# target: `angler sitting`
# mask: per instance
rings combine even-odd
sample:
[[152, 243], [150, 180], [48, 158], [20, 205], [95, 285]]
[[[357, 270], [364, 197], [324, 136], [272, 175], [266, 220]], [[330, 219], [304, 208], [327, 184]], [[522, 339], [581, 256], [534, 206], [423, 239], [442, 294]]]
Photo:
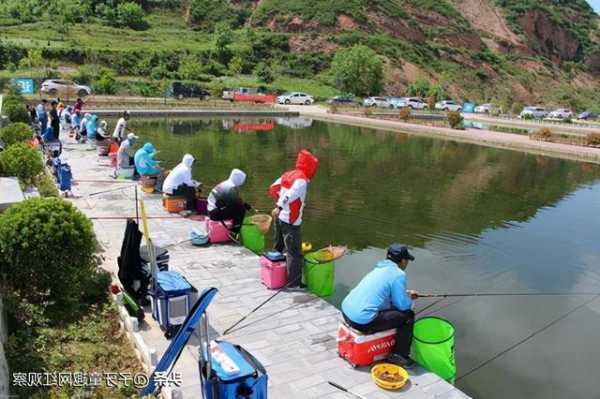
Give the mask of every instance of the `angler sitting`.
[[134, 161], [137, 172], [142, 176], [156, 176], [160, 174], [162, 170], [159, 165], [160, 161], [154, 160], [153, 157], [156, 152], [154, 147], [152, 143], [145, 143], [142, 148], [137, 150], [134, 156]]
[[181, 163], [174, 168], [165, 179], [162, 191], [169, 196], [180, 196], [185, 198], [187, 202], [186, 209], [193, 212], [196, 208], [195, 198], [196, 200], [196, 192], [202, 184], [192, 179], [192, 166], [194, 162], [194, 157], [189, 154], [185, 154]]
[[414, 362], [409, 356], [413, 332], [414, 316], [412, 309], [412, 301], [419, 296], [415, 290], [406, 290], [406, 277], [405, 270], [410, 262], [415, 259], [408, 251], [406, 246], [398, 244], [392, 244], [388, 249], [386, 259], [378, 262], [373, 270], [369, 272], [347, 296], [342, 303], [342, 314], [347, 324], [358, 331], [369, 334], [396, 328], [396, 341], [388, 360], [405, 368], [410, 368], [414, 366]]
[[216, 221], [224, 221], [229, 219], [233, 219], [233, 226], [231, 230], [233, 234], [239, 234], [245, 215], [246, 211], [251, 209], [250, 205], [244, 202], [239, 193], [239, 189], [244, 183], [247, 175], [242, 171], [238, 169], [233, 169], [228, 179], [220, 183], [211, 190], [207, 202], [207, 207], [210, 219]]

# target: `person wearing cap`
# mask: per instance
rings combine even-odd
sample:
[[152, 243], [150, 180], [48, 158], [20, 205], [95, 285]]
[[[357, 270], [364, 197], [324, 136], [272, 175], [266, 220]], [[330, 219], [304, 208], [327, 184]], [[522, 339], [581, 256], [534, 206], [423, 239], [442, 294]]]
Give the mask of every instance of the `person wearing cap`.
[[120, 146], [117, 154], [118, 164], [117, 164], [119, 169], [128, 168], [134, 165], [134, 153], [133, 146], [135, 142], [138, 138], [135, 134], [129, 133], [126, 140], [123, 141]]
[[163, 193], [170, 196], [180, 196], [185, 198], [187, 204], [186, 209], [192, 211], [196, 208], [195, 200], [197, 188], [201, 186], [201, 183], [192, 179], [192, 168], [194, 161], [194, 157], [190, 154], [185, 154], [183, 157], [182, 162], [175, 167], [168, 175], [164, 181], [162, 189]]
[[397, 328], [395, 345], [387, 360], [406, 368], [412, 367], [415, 363], [409, 356], [413, 332], [414, 318], [414, 313], [412, 309], [413, 302], [419, 295], [415, 290], [407, 290], [407, 284], [405, 271], [410, 261], [416, 259], [409, 252], [406, 246], [399, 244], [392, 244], [388, 249], [386, 259], [379, 261], [373, 270], [363, 277], [356, 287], [352, 289], [343, 301], [341, 306], [344, 319], [350, 327], [366, 334], [370, 334], [391, 329]]
[[250, 205], [244, 202], [240, 195], [239, 190], [246, 180], [246, 175], [241, 169], [233, 169], [230, 174], [229, 178], [215, 186], [211, 191], [207, 200], [207, 208], [210, 220], [217, 221], [233, 220], [233, 224], [231, 231], [235, 236], [240, 232], [246, 211], [251, 209]]
[[121, 118], [118, 121], [116, 125], [115, 129], [113, 133], [113, 138], [117, 144], [120, 144], [125, 136], [129, 130], [127, 126], [128, 121], [130, 117], [130, 115], [129, 111], [124, 111]]

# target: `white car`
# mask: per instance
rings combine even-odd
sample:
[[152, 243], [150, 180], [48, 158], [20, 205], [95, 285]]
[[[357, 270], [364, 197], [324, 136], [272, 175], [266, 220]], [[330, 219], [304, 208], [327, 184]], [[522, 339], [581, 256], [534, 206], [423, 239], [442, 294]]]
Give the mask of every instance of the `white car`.
[[445, 101], [440, 101], [435, 104], [435, 109], [437, 110], [450, 111], [456, 112], [462, 110], [462, 106], [451, 100], [443, 100]]
[[526, 106], [521, 112], [518, 117], [518, 118], [523, 119], [542, 119], [546, 117], [547, 113], [544, 107], [538, 106]]
[[305, 93], [299, 92], [294, 92], [290, 93], [287, 93], [277, 97], [277, 104], [284, 104], [288, 105], [292, 104], [309, 105], [313, 104], [315, 101], [313, 97]]
[[417, 97], [407, 97], [403, 99], [405, 100], [408, 107], [412, 109], [427, 109], [429, 108], [428, 104], [421, 99]]
[[494, 104], [486, 103], [475, 107], [474, 110], [475, 113], [482, 113], [491, 114], [489, 113], [496, 114], [500, 114], [502, 113], [502, 109]]
[[43, 82], [41, 86], [41, 92], [46, 93], [53, 95], [62, 94], [67, 94], [76, 95], [82, 97], [91, 95], [91, 89], [89, 86], [81, 85], [69, 80], [55, 79], [50, 79]]
[[390, 108], [394, 107], [392, 105], [386, 98], [382, 97], [368, 97], [364, 99], [363, 104], [364, 107], [375, 107]]
[[560, 108], [562, 109], [557, 109], [549, 113], [545, 119], [560, 119], [560, 120], [569, 118], [573, 118], [573, 112], [568, 109]]

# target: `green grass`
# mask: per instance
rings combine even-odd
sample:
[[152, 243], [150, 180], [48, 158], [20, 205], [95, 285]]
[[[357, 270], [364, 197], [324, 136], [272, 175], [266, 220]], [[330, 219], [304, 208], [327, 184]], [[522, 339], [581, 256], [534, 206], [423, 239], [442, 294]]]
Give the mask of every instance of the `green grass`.
[[283, 92], [290, 91], [302, 91], [317, 97], [329, 97], [340, 94], [339, 90], [311, 79], [305, 79], [282, 76], [277, 77], [273, 83], [269, 84], [263, 83], [254, 76], [248, 75], [237, 75], [239, 76], [222, 77], [220, 79], [226, 87], [232, 88], [245, 87], [258, 87], [263, 86], [270, 90], [274, 90]]

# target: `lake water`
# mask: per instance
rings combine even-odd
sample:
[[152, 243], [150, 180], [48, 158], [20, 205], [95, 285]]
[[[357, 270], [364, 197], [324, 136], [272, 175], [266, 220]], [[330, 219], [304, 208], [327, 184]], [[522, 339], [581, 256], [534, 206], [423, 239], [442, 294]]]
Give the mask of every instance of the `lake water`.
[[[132, 126], [141, 137], [140, 144], [151, 140], [160, 151], [158, 157], [166, 167], [173, 167], [187, 151], [195, 156], [194, 178], [203, 182], [207, 190], [228, 176], [230, 169], [237, 166], [249, 174], [242, 191], [245, 199], [264, 211], [274, 206], [266, 191], [273, 180], [293, 166], [298, 149], [309, 148], [320, 158], [320, 169], [310, 185], [302, 236], [317, 248], [331, 243], [348, 245], [353, 252], [337, 263], [336, 294], [329, 300], [337, 306], [349, 290], [385, 255], [384, 248], [392, 241], [410, 245], [417, 260], [408, 267], [409, 286], [424, 293], [471, 293], [600, 292], [600, 167], [524, 153], [294, 118], [285, 120], [159, 120], [133, 121]], [[600, 357], [600, 298], [592, 296], [506, 296], [444, 299], [422, 313], [448, 318], [456, 327], [457, 387], [476, 398], [600, 398], [596, 366]], [[432, 304], [432, 299], [419, 299], [418, 310]]]

